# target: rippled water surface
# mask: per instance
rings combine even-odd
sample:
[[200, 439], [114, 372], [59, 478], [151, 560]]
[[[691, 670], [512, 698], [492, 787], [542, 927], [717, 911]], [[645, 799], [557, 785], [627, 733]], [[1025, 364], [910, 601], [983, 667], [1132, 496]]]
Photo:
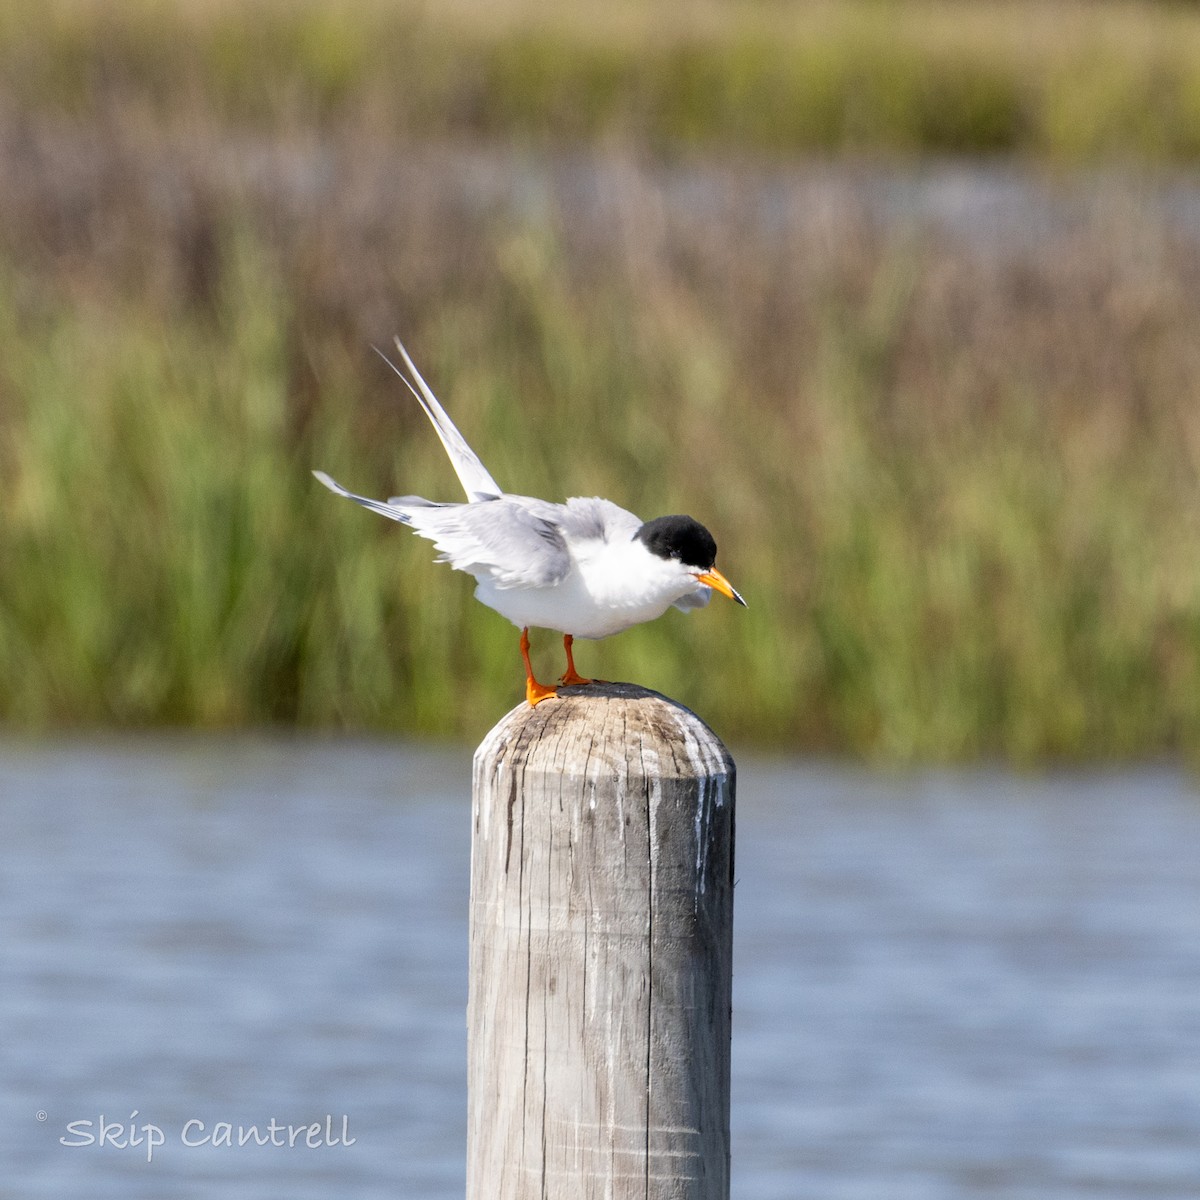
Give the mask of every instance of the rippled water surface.
[[[0, 745], [0, 1197], [113, 1199], [189, 1195], [246, 1200], [343, 1196], [439, 1200], [463, 1195], [469, 751], [358, 743], [185, 740]], [[742, 757], [739, 767], [733, 1066], [733, 1194], [741, 1200], [935, 1200], [965, 1197], [1187, 1199], [1200, 1195], [1200, 803], [1190, 781], [1170, 771], [1023, 779], [990, 772], [894, 777]], [[316, 1146], [212, 1146], [218, 1123], [269, 1128], [321, 1124]], [[60, 1143], [97, 1137], [100, 1121], [163, 1131], [162, 1147]]]

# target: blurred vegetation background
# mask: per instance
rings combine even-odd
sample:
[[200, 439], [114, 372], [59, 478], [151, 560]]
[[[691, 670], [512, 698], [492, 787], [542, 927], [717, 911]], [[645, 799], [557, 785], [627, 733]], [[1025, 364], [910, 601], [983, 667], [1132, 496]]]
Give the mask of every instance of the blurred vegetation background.
[[[457, 482], [422, 414], [369, 348], [400, 333], [437, 393], [500, 482], [538, 495], [605, 494], [644, 516], [686, 510], [715, 531], [721, 567], [751, 602], [748, 612], [718, 603], [580, 649], [581, 671], [653, 685], [696, 708], [727, 738], [887, 760], [1123, 758], [1200, 750], [1200, 11], [1177, 4], [1002, 0], [599, 3], [202, 0], [9, 0], [0, 17], [0, 714], [9, 727], [285, 724], [475, 736], [522, 694], [516, 630], [471, 599], [473, 581], [432, 563], [428, 544], [329, 495], [309, 475], [318, 466], [359, 492], [458, 498]], [[555, 635], [534, 640], [546, 677], [562, 669]]]

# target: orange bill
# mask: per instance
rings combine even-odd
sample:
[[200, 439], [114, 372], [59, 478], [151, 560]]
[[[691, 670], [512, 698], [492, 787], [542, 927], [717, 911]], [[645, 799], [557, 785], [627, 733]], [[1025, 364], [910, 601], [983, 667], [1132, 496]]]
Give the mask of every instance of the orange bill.
[[716, 590], [728, 598], [745, 607], [746, 603], [740, 595], [717, 569], [713, 567], [707, 571], [699, 573], [695, 576], [700, 582]]

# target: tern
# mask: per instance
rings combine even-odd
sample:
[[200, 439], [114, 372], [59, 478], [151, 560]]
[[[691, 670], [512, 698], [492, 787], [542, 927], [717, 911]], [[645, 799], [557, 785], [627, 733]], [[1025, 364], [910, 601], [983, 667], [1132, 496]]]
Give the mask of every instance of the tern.
[[441, 503], [410, 495], [380, 501], [351, 493], [322, 471], [312, 472], [329, 490], [405, 526], [433, 542], [441, 560], [476, 578], [475, 597], [521, 629], [520, 647], [526, 673], [526, 698], [531, 707], [556, 694], [557, 688], [537, 682], [530, 662], [528, 629], [532, 626], [561, 632], [568, 666], [558, 683], [570, 686], [592, 683], [576, 671], [572, 651], [574, 638], [600, 639], [661, 616], [671, 606], [684, 611], [706, 606], [714, 590], [742, 605], [746, 603], [715, 565], [717, 546], [711, 533], [694, 518], [677, 514], [644, 521], [606, 499], [577, 497], [556, 503], [503, 491], [457, 429], [417, 369], [400, 340], [394, 342], [412, 377], [406, 376], [381, 350], [377, 352], [412, 392], [432, 424], [468, 497], [467, 503]]

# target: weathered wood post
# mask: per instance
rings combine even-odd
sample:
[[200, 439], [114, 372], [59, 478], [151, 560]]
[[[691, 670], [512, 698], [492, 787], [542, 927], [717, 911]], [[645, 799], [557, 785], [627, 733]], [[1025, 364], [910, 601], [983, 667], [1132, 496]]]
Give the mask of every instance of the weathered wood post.
[[598, 684], [509, 712], [485, 738], [475, 756], [470, 938], [467, 1200], [728, 1200], [731, 975], [735, 766], [719, 740], [692, 712], [662, 696], [629, 684]]

